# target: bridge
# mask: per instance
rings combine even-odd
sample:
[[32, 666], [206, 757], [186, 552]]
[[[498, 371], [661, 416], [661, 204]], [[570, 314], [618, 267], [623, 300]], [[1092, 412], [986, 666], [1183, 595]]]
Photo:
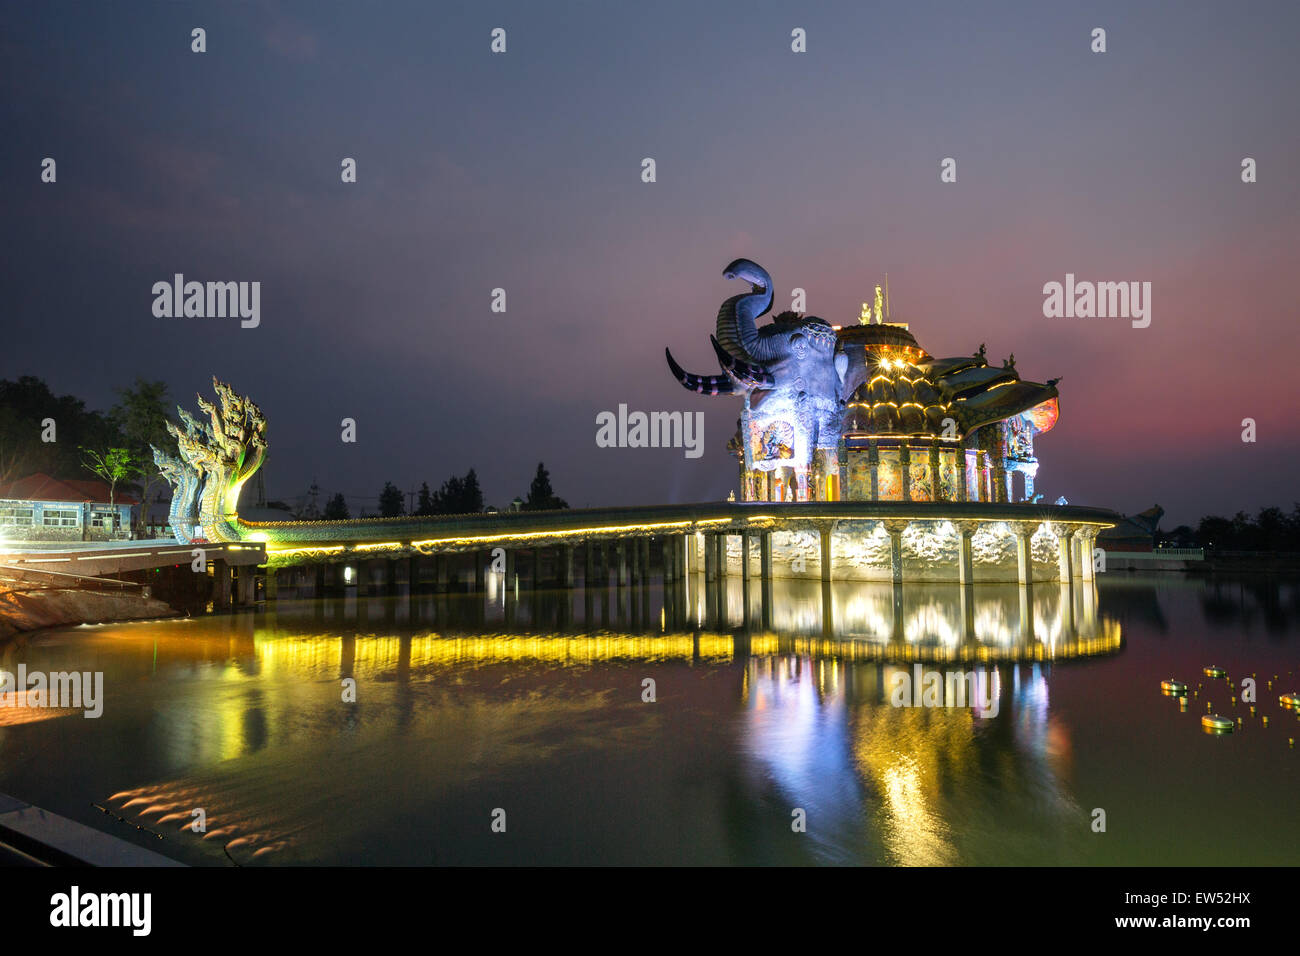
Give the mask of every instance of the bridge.
[[[271, 523], [240, 522], [249, 542], [265, 539], [269, 582], [279, 570], [315, 566], [318, 588], [329, 589], [328, 577], [343, 567], [344, 579], [360, 563], [383, 563], [389, 583], [395, 583], [397, 558], [412, 561], [407, 580], [418, 581], [418, 559], [467, 555], [476, 587], [482, 587], [487, 562], [498, 561], [512, 581], [517, 552], [551, 551], [556, 563], [555, 584], [574, 584], [575, 549], [581, 549], [588, 580], [598, 566], [616, 568], [620, 581], [650, 565], [651, 547], [659, 555], [666, 580], [702, 571], [709, 582], [735, 572], [748, 579], [754, 555], [758, 557], [760, 578], [815, 576], [826, 582], [837, 579], [950, 581], [966, 584], [982, 581], [1030, 585], [1036, 580], [1092, 579], [1092, 544], [1098, 532], [1120, 520], [1113, 511], [1073, 506], [980, 503], [890, 502], [730, 502], [474, 515], [422, 519], [409, 517], [321, 523], [293, 522]], [[862, 554], [862, 542], [871, 538], [876, 560]], [[435, 570], [440, 585], [445, 571]]]

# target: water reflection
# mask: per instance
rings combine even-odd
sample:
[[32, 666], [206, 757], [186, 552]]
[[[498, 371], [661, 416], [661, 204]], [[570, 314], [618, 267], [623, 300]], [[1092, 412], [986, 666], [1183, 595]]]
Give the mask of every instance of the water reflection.
[[[1123, 854], [1124, 840], [1091, 841], [1086, 816], [1103, 791], [1203, 743], [1197, 734], [1133, 736], [1133, 729], [1181, 719], [1155, 689], [1169, 667], [1125, 652], [1129, 636], [1092, 586], [1051, 587], [772, 583], [767, 593], [734, 577], [719, 588], [638, 587], [486, 595], [432, 594], [283, 601], [269, 611], [187, 621], [70, 630], [4, 649], [0, 667], [104, 669], [108, 696], [103, 720], [59, 719], [0, 729], [0, 787], [50, 805], [105, 803], [128, 820], [167, 833], [168, 851], [199, 863], [657, 862], [1008, 863], [1096, 862], [1099, 853]], [[1169, 615], [1139, 611], [1142, 592], [1156, 604], [1171, 586], [1114, 581], [1115, 607], [1148, 634], [1161, 634], [1215, 594], [1200, 584]], [[492, 843], [483, 813], [507, 805], [527, 834]], [[987, 700], [955, 700], [949, 679], [970, 672]], [[896, 706], [894, 692], [904, 676], [919, 686], [909, 706]], [[207, 834], [184, 832], [196, 805], [208, 813]], [[26, 755], [58, 750], [66, 758], [53, 768]], [[1157, 811], [1176, 821], [1182, 801], [1171, 795]], [[921, 675], [938, 674], [935, 697], [920, 694]], [[357, 681], [356, 703], [341, 699], [346, 679]], [[806, 815], [806, 834], [790, 829], [796, 809]], [[646, 678], [657, 688], [653, 707], [643, 700]], [[1099, 738], [1111, 763], [1096, 769]], [[1081, 786], [1079, 754], [1092, 773]]]

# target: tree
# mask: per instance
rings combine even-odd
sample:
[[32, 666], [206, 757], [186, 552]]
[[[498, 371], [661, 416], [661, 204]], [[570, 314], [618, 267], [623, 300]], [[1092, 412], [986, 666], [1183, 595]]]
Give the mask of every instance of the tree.
[[128, 445], [113, 423], [101, 414], [86, 409], [83, 401], [70, 395], [55, 396], [42, 379], [24, 375], [15, 381], [0, 380], [0, 482], [16, 479], [39, 472], [65, 478], [78, 474], [82, 467], [81, 446], [97, 448], [124, 447]]
[[164, 381], [149, 381], [138, 377], [133, 387], [116, 390], [120, 400], [109, 413], [109, 419], [118, 429], [137, 466], [137, 474], [141, 477], [140, 490], [141, 503], [138, 520], [141, 530], [147, 523], [151, 503], [158, 495], [151, 491], [155, 485], [167, 486], [166, 480], [154, 464], [150, 447], [171, 448], [174, 444], [166, 429], [169, 403], [168, 387]]
[[343, 494], [338, 493], [326, 503], [323, 515], [324, 520], [334, 521], [351, 519], [350, 512]]
[[380, 517], [396, 517], [404, 514], [404, 497], [401, 491], [390, 482], [386, 482], [379, 498]]
[[421, 487], [418, 493], [416, 515], [423, 516], [434, 514], [434, 497], [431, 493], [427, 482], [422, 482]]
[[462, 513], [481, 513], [484, 509], [484, 499], [475, 471], [472, 467], [465, 477], [463, 487]]
[[521, 510], [530, 511], [565, 509], [569, 507], [566, 501], [555, 496], [550, 481], [549, 473], [543, 463], [539, 462], [536, 474], [530, 486], [529, 492]]
[[91, 449], [81, 448], [84, 455], [83, 466], [108, 482], [110, 488], [109, 501], [110, 508], [114, 507], [116, 484], [140, 472], [139, 466], [133, 461], [130, 451], [125, 448], [109, 448], [105, 453], [101, 454]]

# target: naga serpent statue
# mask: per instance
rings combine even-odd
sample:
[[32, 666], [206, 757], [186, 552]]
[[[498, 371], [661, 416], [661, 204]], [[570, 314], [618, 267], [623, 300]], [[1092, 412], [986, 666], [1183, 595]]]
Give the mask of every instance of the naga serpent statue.
[[818, 455], [827, 472], [835, 472], [848, 357], [838, 350], [835, 329], [823, 319], [784, 311], [769, 324], [759, 328], [756, 321], [771, 309], [773, 297], [771, 276], [759, 264], [747, 259], [737, 259], [724, 269], [724, 278], [747, 281], [751, 291], [728, 298], [718, 310], [715, 335], [710, 337], [723, 374], [704, 376], [685, 372], [665, 348], [666, 359], [675, 377], [690, 391], [708, 395], [739, 394], [744, 398], [740, 429], [746, 473], [766, 472], [792, 467], [797, 481], [797, 499], [809, 500], [809, 480]]
[[215, 404], [198, 397], [198, 404], [209, 420], [200, 420], [177, 408], [183, 427], [169, 422], [166, 429], [177, 442], [178, 457], [154, 448], [155, 460], [162, 474], [174, 486], [170, 516], [174, 535], [183, 544], [252, 541], [272, 544], [310, 546], [327, 543], [372, 541], [377, 534], [399, 538], [417, 539], [431, 535], [441, 519], [424, 516], [347, 519], [335, 521], [246, 521], [237, 514], [240, 490], [267, 458], [266, 419], [258, 406], [214, 377], [213, 384], [218, 400]]
[[[178, 408], [185, 429], [168, 422], [167, 429], [177, 442], [180, 468], [164, 469], [163, 474], [174, 484], [172, 512], [173, 532], [182, 543], [192, 543], [188, 530], [193, 525], [193, 503], [197, 497], [198, 511], [197, 520], [205, 540], [211, 542], [233, 542], [245, 539], [237, 513], [239, 493], [245, 483], [265, 460], [267, 446], [265, 438], [266, 421], [259, 408], [227, 385], [214, 378], [213, 385], [218, 397], [218, 406], [198, 397], [198, 405], [209, 417], [210, 423], [200, 422]], [[161, 453], [155, 449], [156, 462]]]
[[183, 458], [170, 455], [151, 445], [154, 461], [160, 473], [172, 486], [173, 490], [169, 512], [169, 522], [178, 543], [191, 544], [197, 517], [196, 500], [202, 481], [201, 475]]

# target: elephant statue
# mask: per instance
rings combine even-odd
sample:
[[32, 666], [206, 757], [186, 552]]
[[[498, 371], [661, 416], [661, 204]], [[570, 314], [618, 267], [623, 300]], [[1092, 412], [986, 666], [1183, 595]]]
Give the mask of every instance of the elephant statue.
[[[822, 469], [836, 470], [848, 358], [838, 347], [837, 331], [823, 319], [785, 311], [760, 328], [756, 321], [771, 309], [773, 298], [771, 277], [759, 264], [747, 259], [737, 259], [725, 268], [724, 277], [747, 282], [751, 290], [726, 299], [719, 309], [712, 344], [721, 368], [721, 375], [703, 376], [685, 372], [666, 348], [665, 353], [671, 372], [685, 388], [703, 395], [740, 394], [744, 400], [740, 426], [746, 476], [751, 477], [783, 468], [792, 468], [796, 478], [795, 498], [808, 501], [815, 455], [822, 456]], [[747, 492], [747, 499], [761, 496]]]

